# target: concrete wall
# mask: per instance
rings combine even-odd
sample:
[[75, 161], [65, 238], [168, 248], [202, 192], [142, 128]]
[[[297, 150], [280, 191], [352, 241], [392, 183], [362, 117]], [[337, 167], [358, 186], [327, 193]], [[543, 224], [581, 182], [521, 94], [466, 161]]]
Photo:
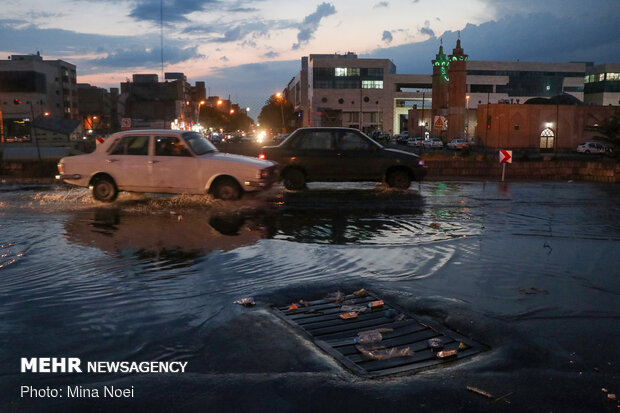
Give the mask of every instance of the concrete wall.
[[[505, 181], [539, 180], [560, 181], [566, 181], [571, 180], [616, 183], [620, 183], [620, 162], [608, 161], [603, 160], [595, 162], [577, 161], [568, 160], [564, 161], [553, 161], [531, 161], [517, 162], [506, 165]], [[502, 166], [497, 160], [491, 161], [461, 160], [426, 160], [425, 163], [429, 170], [427, 180], [448, 179], [485, 179], [493, 181], [501, 181]]]

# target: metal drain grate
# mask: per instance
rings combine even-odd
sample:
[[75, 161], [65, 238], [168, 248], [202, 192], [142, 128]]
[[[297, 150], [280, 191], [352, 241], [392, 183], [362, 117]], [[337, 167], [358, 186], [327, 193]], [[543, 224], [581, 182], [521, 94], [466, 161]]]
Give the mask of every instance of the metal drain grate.
[[[341, 297], [342, 302], [325, 299], [296, 304], [298, 308], [292, 309], [288, 306], [273, 306], [275, 313], [290, 324], [301, 329], [321, 348], [333, 356], [349, 369], [362, 376], [377, 377], [419, 370], [459, 360], [485, 350], [486, 347], [438, 324], [418, 321], [415, 317], [386, 302], [382, 306], [357, 313], [357, 318], [343, 319], [339, 316], [344, 313], [343, 306], [366, 306], [370, 303], [381, 299], [368, 291], [365, 296], [348, 295]], [[360, 332], [366, 332], [373, 330], [381, 331], [380, 351], [403, 351], [406, 355], [388, 358], [369, 357], [368, 353], [363, 354], [354, 341]], [[456, 354], [445, 358], [438, 358], [438, 352], [456, 350]], [[440, 340], [441, 348], [431, 349], [430, 339]]]

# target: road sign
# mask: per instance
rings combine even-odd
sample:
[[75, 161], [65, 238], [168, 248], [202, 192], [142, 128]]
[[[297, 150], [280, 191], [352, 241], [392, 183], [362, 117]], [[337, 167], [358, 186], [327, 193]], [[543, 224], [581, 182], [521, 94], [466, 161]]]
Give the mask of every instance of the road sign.
[[441, 130], [445, 130], [446, 128], [446, 120], [444, 116], [435, 116], [434, 118], [433, 129]]
[[121, 129], [123, 130], [127, 130], [131, 128], [132, 119], [130, 118], [121, 118]]
[[512, 163], [512, 151], [506, 150], [500, 150], [499, 153], [499, 162], [502, 163]]

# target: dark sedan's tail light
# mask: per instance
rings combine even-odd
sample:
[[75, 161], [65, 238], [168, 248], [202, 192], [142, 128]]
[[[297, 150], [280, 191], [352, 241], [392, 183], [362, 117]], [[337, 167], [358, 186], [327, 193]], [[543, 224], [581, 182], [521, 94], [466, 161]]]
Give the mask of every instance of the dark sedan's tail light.
[[266, 158], [265, 154], [262, 153], [258, 155], [258, 158], [261, 159], [266, 159]]

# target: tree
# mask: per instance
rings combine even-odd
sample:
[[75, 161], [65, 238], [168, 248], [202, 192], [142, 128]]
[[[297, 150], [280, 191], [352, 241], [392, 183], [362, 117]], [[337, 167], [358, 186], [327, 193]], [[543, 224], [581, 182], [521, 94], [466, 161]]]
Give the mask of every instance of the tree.
[[208, 127], [212, 127], [218, 129], [227, 129], [228, 123], [228, 119], [222, 112], [215, 108], [211, 107], [206, 107], [202, 106], [199, 115], [199, 119], [200, 123]]
[[274, 131], [282, 131], [284, 128], [287, 132], [290, 128], [291, 122], [294, 118], [294, 109], [292, 104], [282, 96], [276, 94], [270, 96], [266, 101], [258, 117], [258, 120], [261, 126], [272, 129]]
[[238, 130], [249, 131], [250, 127], [253, 123], [253, 120], [243, 113], [235, 113], [227, 114], [216, 108], [210, 107], [202, 107], [199, 116], [200, 123], [208, 127], [230, 131], [234, 131]]

